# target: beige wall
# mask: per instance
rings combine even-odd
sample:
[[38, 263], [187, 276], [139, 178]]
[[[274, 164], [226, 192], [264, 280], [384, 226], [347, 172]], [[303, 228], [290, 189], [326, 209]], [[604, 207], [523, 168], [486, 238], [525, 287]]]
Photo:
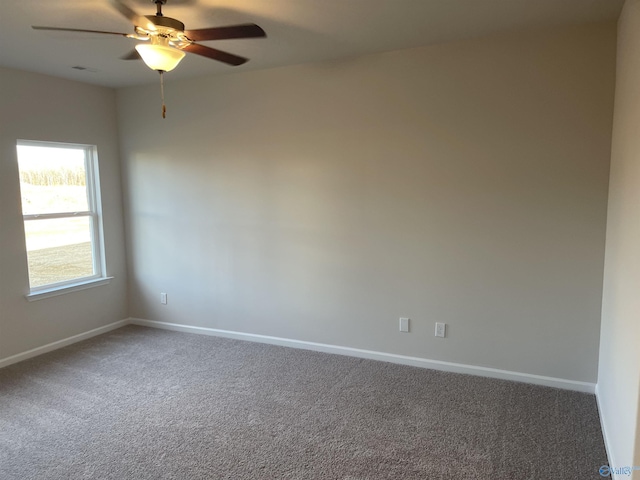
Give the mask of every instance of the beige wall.
[[[0, 208], [0, 320], [0, 359], [99, 327], [127, 317], [126, 275], [120, 177], [117, 146], [117, 134], [114, 90], [41, 75], [0, 68]], [[104, 218], [107, 273], [115, 277], [111, 284], [28, 303], [24, 296], [29, 289], [16, 153], [16, 139], [41, 140], [98, 145], [98, 152]]]
[[[640, 434], [638, 410], [640, 401], [640, 147], [640, 0], [627, 0], [618, 24], [618, 56], [612, 148], [603, 300], [598, 391], [601, 413], [609, 445], [610, 460], [614, 466], [640, 466]], [[640, 471], [636, 471], [633, 478], [640, 478]]]
[[[165, 83], [168, 119], [160, 118], [159, 84], [117, 91], [130, 246], [131, 315], [148, 319], [312, 341], [589, 382], [596, 381], [615, 61], [615, 25], [608, 23], [391, 52], [347, 60], [172, 82], [168, 73]], [[433, 337], [434, 321], [449, 323], [449, 337], [443, 340]], [[412, 318], [412, 333], [398, 334], [399, 316]], [[168, 292], [169, 305], [160, 305], [159, 292]]]

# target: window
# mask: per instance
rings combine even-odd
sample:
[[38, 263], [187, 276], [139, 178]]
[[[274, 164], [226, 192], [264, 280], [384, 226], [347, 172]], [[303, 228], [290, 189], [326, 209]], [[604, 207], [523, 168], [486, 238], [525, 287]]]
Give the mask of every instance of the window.
[[26, 141], [18, 141], [17, 149], [30, 287], [30, 296], [37, 297], [47, 293], [65, 291], [74, 287], [83, 288], [106, 279], [102, 237], [102, 227], [96, 150], [95, 146]]

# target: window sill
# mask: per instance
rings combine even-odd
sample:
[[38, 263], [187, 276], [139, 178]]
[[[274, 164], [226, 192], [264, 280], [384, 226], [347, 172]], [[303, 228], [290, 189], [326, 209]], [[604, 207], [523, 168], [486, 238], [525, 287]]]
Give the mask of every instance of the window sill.
[[41, 290], [27, 294], [25, 297], [29, 302], [64, 294], [108, 284], [115, 277], [103, 277], [101, 278], [93, 279], [72, 284], [56, 287], [54, 288]]

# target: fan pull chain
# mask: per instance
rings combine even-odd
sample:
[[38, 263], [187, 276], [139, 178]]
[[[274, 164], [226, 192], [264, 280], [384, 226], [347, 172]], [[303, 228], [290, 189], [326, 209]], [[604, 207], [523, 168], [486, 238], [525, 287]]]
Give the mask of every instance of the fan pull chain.
[[162, 119], [166, 118], [166, 109], [164, 97], [164, 90], [163, 73], [165, 73], [161, 70], [159, 70], [160, 78], [161, 93], [162, 105]]

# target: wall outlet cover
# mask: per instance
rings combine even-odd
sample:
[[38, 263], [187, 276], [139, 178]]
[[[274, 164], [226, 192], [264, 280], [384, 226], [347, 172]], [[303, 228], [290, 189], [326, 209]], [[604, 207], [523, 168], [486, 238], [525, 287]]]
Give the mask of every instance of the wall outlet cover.
[[409, 318], [400, 318], [399, 321], [399, 328], [400, 332], [407, 333], [409, 332]]

